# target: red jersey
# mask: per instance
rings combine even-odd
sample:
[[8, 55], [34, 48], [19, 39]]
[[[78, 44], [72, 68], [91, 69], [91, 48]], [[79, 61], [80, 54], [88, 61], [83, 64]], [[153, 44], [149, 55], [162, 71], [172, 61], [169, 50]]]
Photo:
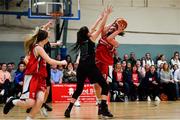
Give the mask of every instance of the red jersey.
[[139, 83], [139, 78], [137, 73], [132, 73], [132, 79], [133, 83]]
[[113, 65], [114, 61], [113, 57], [115, 52], [115, 48], [110, 44], [108, 43], [106, 38], [101, 38], [97, 46], [96, 51], [96, 63], [101, 62], [108, 65]]
[[47, 77], [46, 62], [43, 58], [39, 56], [40, 57], [36, 57], [34, 53], [34, 48], [37, 46], [34, 46], [30, 53], [30, 56], [29, 61], [26, 67], [25, 75], [36, 75], [40, 76], [44, 78]]

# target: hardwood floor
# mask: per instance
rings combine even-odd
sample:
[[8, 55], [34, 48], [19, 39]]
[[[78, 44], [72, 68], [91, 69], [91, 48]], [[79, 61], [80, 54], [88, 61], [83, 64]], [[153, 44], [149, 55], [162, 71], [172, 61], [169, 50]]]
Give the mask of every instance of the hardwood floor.
[[[151, 119], [165, 120], [180, 119], [180, 101], [170, 101], [166, 102], [159, 102], [161, 103], [153, 102], [125, 102], [127, 103], [121, 102], [113, 102], [109, 104], [112, 113], [116, 116], [112, 119], [119, 120], [131, 120], [129, 119], [138, 120], [153, 120]], [[83, 103], [82, 102], [81, 107], [74, 107], [71, 114], [71, 118], [67, 120], [94, 120], [99, 119], [97, 115], [97, 106], [95, 106], [95, 103]], [[37, 114], [36, 119], [51, 120], [65, 120], [64, 116], [63, 116], [65, 108], [67, 107], [68, 103], [52, 103], [53, 111], [49, 112], [49, 116], [46, 118], [43, 117], [39, 114]], [[21, 119], [25, 119], [26, 115], [25, 110], [24, 110], [20, 108], [16, 107], [12, 109], [8, 115], [3, 115], [2, 111], [0, 114], [0, 119], [3, 120]], [[3, 104], [0, 104], [0, 111], [4, 110], [3, 109]]]

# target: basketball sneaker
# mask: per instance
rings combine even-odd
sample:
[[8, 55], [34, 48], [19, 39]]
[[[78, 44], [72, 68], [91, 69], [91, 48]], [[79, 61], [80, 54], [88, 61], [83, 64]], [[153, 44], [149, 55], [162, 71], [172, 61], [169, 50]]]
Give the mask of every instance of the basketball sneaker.
[[3, 109], [3, 113], [6, 114], [15, 106], [12, 101], [17, 98], [11, 97], [9, 98], [8, 98], [6, 103]]

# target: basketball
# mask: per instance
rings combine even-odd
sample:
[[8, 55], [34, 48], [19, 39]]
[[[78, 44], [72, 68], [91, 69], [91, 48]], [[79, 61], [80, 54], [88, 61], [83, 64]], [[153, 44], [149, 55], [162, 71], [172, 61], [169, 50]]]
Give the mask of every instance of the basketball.
[[124, 30], [126, 28], [128, 23], [127, 22], [126, 20], [122, 18], [118, 18], [116, 21], [116, 22], [118, 25], [118, 26], [123, 28]]

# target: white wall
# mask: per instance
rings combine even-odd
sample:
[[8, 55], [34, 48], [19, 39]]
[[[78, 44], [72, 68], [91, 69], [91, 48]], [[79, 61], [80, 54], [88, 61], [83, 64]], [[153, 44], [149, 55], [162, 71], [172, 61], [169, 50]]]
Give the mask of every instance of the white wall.
[[[147, 0], [133, 0], [133, 4], [131, 0], [104, 0], [103, 6], [101, 0], [81, 0], [81, 21], [69, 21], [68, 42], [70, 43], [75, 42], [77, 29], [84, 25], [90, 26], [96, 19], [98, 15], [103, 9], [107, 4], [111, 4], [113, 7], [113, 12], [109, 18], [108, 23], [112, 22], [118, 17], [122, 17], [128, 20], [128, 26], [127, 31], [140, 32], [139, 34], [131, 33], [126, 34], [126, 36], [122, 38], [116, 38], [120, 39], [121, 43], [126, 44], [180, 44], [180, 7], [180, 0], [149, 0], [148, 5], [150, 7], [145, 7], [146, 3], [144, 2]], [[5, 21], [7, 25], [13, 25], [27, 27], [33, 27], [39, 25], [47, 21], [45, 20], [29, 20], [25, 17], [23, 17], [19, 20], [16, 19], [16, 16], [6, 16]], [[15, 35], [8, 30], [2, 34], [0, 31], [0, 41], [7, 39], [12, 40], [13, 36], [16, 36], [14, 40], [17, 41], [22, 40], [18, 38], [23, 35], [18, 35], [21, 30], [16, 30]], [[154, 33], [172, 33], [172, 35], [161, 34], [161, 35]], [[144, 34], [143, 32], [153, 33], [155, 34]], [[0, 16], [0, 23], [2, 20]], [[78, 5], [74, 3], [75, 6]], [[5, 36], [7, 38], [2, 38]]]

